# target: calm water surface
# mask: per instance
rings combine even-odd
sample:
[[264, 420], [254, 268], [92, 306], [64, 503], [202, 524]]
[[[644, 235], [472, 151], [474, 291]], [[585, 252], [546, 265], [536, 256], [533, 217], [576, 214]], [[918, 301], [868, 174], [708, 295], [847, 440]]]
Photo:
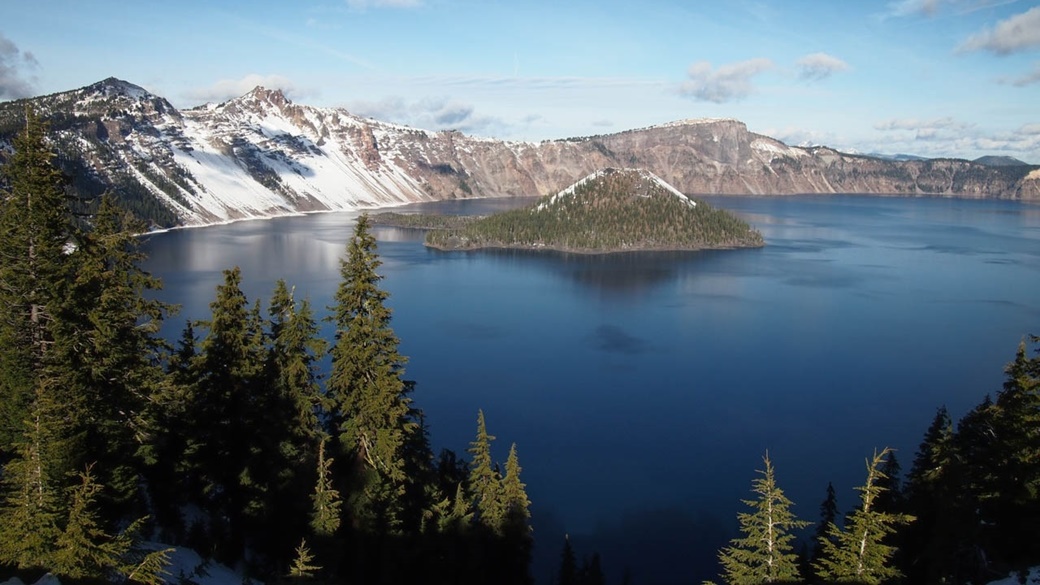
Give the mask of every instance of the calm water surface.
[[[508, 251], [442, 252], [424, 249], [419, 232], [378, 227], [379, 251], [402, 352], [410, 357], [406, 376], [419, 382], [414, 399], [425, 412], [435, 446], [464, 451], [474, 434], [477, 408], [484, 410], [500, 461], [515, 441], [534, 508], [540, 562], [535, 575], [545, 582], [565, 531], [574, 535], [580, 552], [599, 548], [610, 570], [630, 565], [637, 582], [694, 582], [714, 574], [715, 549], [736, 530], [736, 514], [767, 448], [776, 466], [779, 481], [803, 517], [814, 521], [828, 481], [834, 482], [842, 509], [853, 505], [865, 462], [875, 447], [893, 446], [906, 470], [936, 408], [944, 403], [957, 418], [1002, 383], [1002, 369], [1025, 334], [1040, 332], [1040, 208], [1011, 202], [829, 196], [776, 198], [731, 197], [707, 199], [742, 215], [764, 233], [768, 246], [757, 250], [582, 256]], [[164, 298], [184, 306], [167, 331], [175, 337], [186, 318], [205, 318], [223, 269], [240, 265], [249, 299], [268, 298], [277, 278], [284, 278], [319, 309], [329, 305], [339, 280], [338, 265], [356, 215], [341, 212], [171, 232], [149, 238], [147, 268], [165, 280]], [[518, 199], [419, 204], [408, 209], [471, 214], [517, 206]]]

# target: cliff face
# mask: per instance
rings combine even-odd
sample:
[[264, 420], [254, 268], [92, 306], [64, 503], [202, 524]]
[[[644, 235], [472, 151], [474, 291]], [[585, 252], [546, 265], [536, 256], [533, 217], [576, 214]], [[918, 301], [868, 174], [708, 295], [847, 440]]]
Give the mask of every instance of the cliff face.
[[179, 111], [166, 100], [128, 82], [110, 79], [77, 90], [0, 104], [0, 143], [8, 142], [20, 126], [26, 106], [35, 108], [49, 121], [59, 161], [77, 190], [91, 194], [112, 190], [136, 213], [159, 226], [194, 225], [315, 210], [353, 209], [428, 200], [485, 196], [537, 196], [556, 192], [600, 168], [641, 166], [684, 192], [694, 194], [728, 194], [861, 193], [977, 197], [1040, 200], [1040, 174], [1028, 166], [992, 166], [961, 160], [894, 161], [840, 153], [827, 148], [797, 148], [748, 131], [744, 124], [734, 120], [693, 120], [602, 136], [531, 143], [479, 139], [456, 132], [429, 132], [357, 117], [342, 109], [309, 107], [291, 102], [279, 91], [260, 88], [228, 102]]

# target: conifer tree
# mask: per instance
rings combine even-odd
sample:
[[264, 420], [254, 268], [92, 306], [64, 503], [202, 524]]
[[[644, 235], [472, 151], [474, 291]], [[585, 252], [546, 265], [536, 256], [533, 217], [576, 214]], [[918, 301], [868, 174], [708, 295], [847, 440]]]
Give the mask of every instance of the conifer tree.
[[873, 459], [867, 461], [867, 477], [864, 486], [859, 488], [861, 503], [848, 519], [844, 529], [840, 529], [833, 523], [829, 525], [828, 535], [832, 538], [820, 541], [824, 554], [816, 568], [822, 578], [834, 581], [852, 581], [869, 585], [878, 584], [900, 576], [901, 572], [890, 563], [895, 551], [894, 547], [885, 543], [885, 538], [895, 532], [895, 527], [913, 521], [913, 516], [880, 511], [876, 505], [879, 495], [885, 490], [880, 483], [885, 479], [881, 470], [890, 449], [886, 448], [879, 453], [875, 452]]
[[0, 305], [4, 308], [0, 316], [0, 464], [11, 457], [23, 439], [22, 423], [29, 415], [48, 351], [54, 339], [51, 327], [58, 305], [66, 296], [66, 288], [72, 271], [73, 255], [65, 253], [67, 245], [75, 240], [76, 232], [63, 187], [63, 178], [53, 162], [54, 155], [47, 144], [47, 127], [31, 108], [26, 108], [24, 129], [13, 139], [14, 150], [2, 170], [7, 187], [0, 193]]
[[313, 578], [315, 571], [321, 570], [321, 567], [309, 564], [315, 559], [313, 555], [308, 548], [304, 538], [296, 549], [296, 555], [291, 567], [289, 575], [292, 582], [304, 582]]
[[501, 529], [504, 551], [503, 560], [504, 582], [523, 584], [532, 582], [529, 572], [532, 544], [530, 520], [529, 502], [524, 485], [520, 479], [521, 468], [518, 459], [515, 442], [511, 447], [505, 467], [505, 474], [501, 486], [501, 503], [504, 512]]
[[257, 457], [251, 442], [242, 439], [251, 436], [262, 413], [257, 411], [265, 391], [261, 386], [265, 349], [257, 344], [255, 310], [248, 309], [248, 302], [241, 288], [241, 271], [236, 267], [224, 272], [224, 283], [218, 286], [209, 321], [202, 323], [209, 329], [192, 366], [195, 380], [186, 410], [187, 437], [185, 454], [186, 480], [194, 490], [200, 504], [211, 513], [212, 541], [227, 545], [220, 555], [230, 558], [240, 554], [244, 545], [246, 516], [257, 500], [254, 471], [268, 464], [267, 460]]
[[332, 458], [325, 458], [325, 440], [322, 440], [319, 445], [317, 469], [318, 478], [312, 498], [313, 507], [310, 524], [311, 528], [316, 535], [325, 537], [333, 535], [339, 527], [341, 502], [339, 492], [333, 488], [331, 473]]
[[75, 468], [92, 465], [99, 483], [107, 486], [102, 498], [108, 512], [120, 508], [124, 513], [137, 496], [143, 464], [138, 456], [150, 431], [146, 421], [146, 410], [158, 392], [162, 382], [162, 370], [157, 366], [164, 343], [157, 335], [163, 319], [171, 307], [159, 301], [145, 297], [148, 292], [160, 288], [160, 281], [138, 268], [143, 256], [136, 234], [145, 228], [117, 206], [111, 196], [104, 196], [93, 222], [93, 230], [82, 236], [75, 254], [77, 268], [66, 298], [62, 301], [53, 321], [54, 337], [46, 373], [81, 402], [83, 412], [78, 430], [83, 436], [82, 450], [74, 464]]
[[29, 405], [31, 410], [23, 424], [24, 439], [18, 443], [15, 457], [3, 468], [3, 497], [0, 501], [0, 563], [22, 569], [48, 568], [53, 565], [64, 502], [61, 478], [66, 466], [58, 461], [59, 452], [63, 450], [64, 439], [59, 415], [60, 405], [55, 402], [49, 389], [40, 387]]
[[952, 484], [957, 470], [953, 425], [945, 406], [939, 409], [927, 430], [915, 456], [912, 468], [908, 474], [906, 487], [908, 512], [918, 519], [908, 527], [904, 545], [906, 558], [915, 560], [903, 568], [909, 582], [930, 584], [943, 582], [946, 576], [956, 574], [959, 563], [957, 559], [958, 524], [964, 519], [963, 508], [958, 504], [960, 488]]
[[812, 551], [811, 564], [815, 564], [821, 561], [824, 555], [821, 541], [830, 539], [829, 535], [829, 525], [836, 523], [838, 512], [838, 507], [835, 490], [832, 483], [828, 482], [826, 496], [820, 507], [820, 520], [816, 527], [813, 540], [813, 547]]
[[789, 508], [793, 505], [776, 484], [774, 470], [767, 453], [763, 458], [765, 469], [759, 472], [763, 476], [752, 482], [752, 492], [758, 495], [755, 500], [743, 500], [753, 511], [738, 514], [743, 536], [731, 541], [731, 545], [720, 552], [719, 556], [724, 572], [725, 581], [731, 585], [767, 583], [798, 580], [797, 556], [794, 552], [792, 542], [796, 536], [791, 531], [809, 526], [809, 522], [797, 520]]
[[483, 410], [478, 410], [477, 435], [467, 451], [471, 455], [469, 479], [468, 483], [478, 523], [491, 533], [500, 535], [504, 514], [501, 480], [493, 464], [491, 452], [491, 442], [496, 438], [487, 432]]
[[381, 263], [377, 256], [375, 239], [369, 232], [368, 215], [361, 215], [347, 247], [347, 257], [340, 262], [341, 282], [335, 296], [332, 319], [336, 324], [335, 343], [331, 350], [332, 365], [326, 393], [331, 405], [330, 419], [341, 447], [354, 463], [354, 481], [360, 487], [351, 493], [350, 508], [356, 527], [366, 532], [393, 533], [400, 529], [406, 478], [405, 441], [416, 425], [410, 418], [408, 387], [401, 378], [405, 359], [398, 351], [398, 340], [390, 326], [391, 311], [385, 304], [389, 294], [378, 287], [381, 276], [376, 272]]
[[561, 559], [557, 579], [557, 585], [577, 585], [578, 581], [578, 570], [576, 558], [574, 551], [569, 539], [569, 535], [565, 535], [564, 545], [561, 551]]

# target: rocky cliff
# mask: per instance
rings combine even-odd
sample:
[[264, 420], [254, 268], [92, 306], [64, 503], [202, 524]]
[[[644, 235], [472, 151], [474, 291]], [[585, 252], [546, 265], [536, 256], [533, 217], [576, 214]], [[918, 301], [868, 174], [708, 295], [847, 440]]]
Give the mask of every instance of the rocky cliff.
[[976, 197], [1040, 200], [1040, 172], [1029, 166], [991, 166], [970, 161], [944, 159], [896, 161], [846, 154], [827, 148], [798, 148], [749, 131], [736, 120], [689, 120], [609, 135], [529, 143], [474, 138], [457, 132], [429, 132], [354, 116], [342, 109], [313, 107], [292, 103], [280, 91], [261, 88], [224, 103], [183, 110], [133, 84], [111, 78], [78, 90], [0, 104], [0, 142], [7, 143], [23, 122], [25, 107], [35, 107], [51, 124], [52, 136], [62, 167], [76, 190], [91, 196], [106, 190], [115, 192], [128, 207], [157, 226], [196, 225], [317, 210], [357, 209], [426, 200], [488, 196], [536, 196], [554, 193], [598, 169], [609, 167], [644, 167], [687, 194], [731, 194], [858, 193]]

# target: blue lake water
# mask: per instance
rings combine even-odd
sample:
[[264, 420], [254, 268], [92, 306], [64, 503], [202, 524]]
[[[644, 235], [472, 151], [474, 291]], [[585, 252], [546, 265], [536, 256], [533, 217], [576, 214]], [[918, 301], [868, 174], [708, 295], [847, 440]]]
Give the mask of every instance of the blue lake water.
[[[1024, 334], [1040, 332], [1040, 207], [1000, 201], [840, 196], [706, 197], [746, 218], [765, 235], [766, 248], [751, 250], [585, 256], [511, 251], [441, 252], [423, 248], [419, 231], [376, 228], [382, 267], [409, 378], [419, 382], [413, 399], [425, 412], [435, 448], [448, 447], [462, 453], [474, 435], [477, 408], [484, 410], [500, 461], [516, 441], [533, 507], [538, 556], [535, 576], [545, 583], [566, 531], [573, 535], [579, 553], [599, 549], [610, 572], [629, 566], [637, 583], [696, 582], [715, 573], [715, 549], [736, 530], [736, 515], [767, 449], [781, 484], [804, 519], [815, 520], [828, 481], [834, 482], [842, 509], [853, 506], [866, 459], [877, 447], [894, 446], [905, 471], [936, 408], [944, 403], [956, 418], [1001, 386], [1004, 368]], [[356, 214], [338, 212], [155, 234], [147, 241], [148, 269], [165, 281], [164, 298], [184, 306], [167, 330], [173, 338], [186, 318], [205, 319], [223, 268], [240, 265], [248, 298], [268, 298], [277, 278], [283, 278], [323, 314], [339, 282], [338, 266]], [[522, 200], [478, 200], [416, 205], [407, 209], [453, 213], [483, 213], [527, 203]]]

